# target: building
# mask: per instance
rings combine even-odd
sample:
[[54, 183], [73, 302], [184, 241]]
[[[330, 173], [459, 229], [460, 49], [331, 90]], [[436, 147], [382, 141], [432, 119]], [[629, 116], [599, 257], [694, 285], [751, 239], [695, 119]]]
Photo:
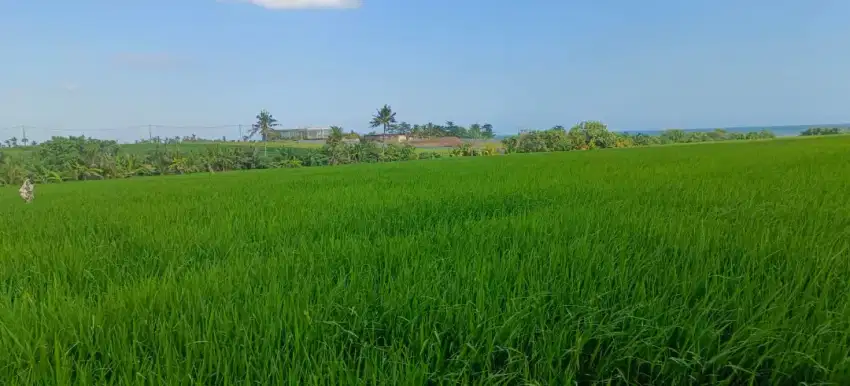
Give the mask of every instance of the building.
[[365, 139], [369, 141], [388, 142], [406, 142], [408, 138], [404, 135], [398, 134], [373, 134], [371, 135], [365, 135]]
[[330, 127], [305, 127], [301, 128], [276, 130], [281, 139], [288, 140], [323, 140], [328, 138], [331, 133]]

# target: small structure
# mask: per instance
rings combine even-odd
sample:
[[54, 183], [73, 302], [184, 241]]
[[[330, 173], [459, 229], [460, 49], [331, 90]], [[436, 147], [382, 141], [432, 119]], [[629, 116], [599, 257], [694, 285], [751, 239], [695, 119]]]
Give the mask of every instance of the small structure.
[[400, 134], [374, 134], [370, 135], [365, 135], [365, 139], [369, 141], [388, 142], [395, 142], [399, 143], [407, 141], [407, 136]]
[[410, 143], [415, 146], [420, 147], [454, 147], [463, 145], [466, 142], [460, 138], [451, 136], [453, 137], [444, 137], [422, 138], [412, 139], [408, 141]]
[[331, 133], [330, 127], [304, 127], [302, 128], [275, 130], [281, 139], [288, 140], [323, 140], [328, 138]]
[[34, 185], [28, 177], [23, 183], [19, 190], [19, 193], [22, 199], [27, 203], [31, 203], [34, 199]]

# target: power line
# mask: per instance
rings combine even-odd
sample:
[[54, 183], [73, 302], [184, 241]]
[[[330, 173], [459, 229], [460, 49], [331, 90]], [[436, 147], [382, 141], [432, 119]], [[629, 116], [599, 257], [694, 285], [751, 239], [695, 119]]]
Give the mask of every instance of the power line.
[[24, 127], [32, 130], [58, 132], [109, 132], [137, 130], [147, 128], [154, 130], [166, 130], [170, 129], [179, 130], [207, 130], [236, 129], [245, 126], [239, 124], [217, 125], [157, 125], [151, 124], [149, 125], [140, 125], [120, 127], [86, 128], [77, 128], [73, 129], [65, 128], [57, 128], [22, 125], [0, 128], [0, 131], [7, 131], [12, 130], [17, 131]]

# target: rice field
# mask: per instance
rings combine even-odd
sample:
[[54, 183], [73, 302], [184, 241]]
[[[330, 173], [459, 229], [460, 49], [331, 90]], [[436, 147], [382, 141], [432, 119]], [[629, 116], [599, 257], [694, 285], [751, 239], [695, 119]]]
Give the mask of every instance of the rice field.
[[11, 187], [0, 191], [0, 384], [172, 384], [217, 385], [280, 384], [541, 384], [837, 384], [850, 384], [850, 136], [562, 153], [443, 159], [400, 163], [157, 177], [36, 186], [36, 202], [26, 206]]
[[[158, 144], [152, 143], [124, 144], [120, 145], [121, 151], [130, 154], [137, 154], [142, 155], [157, 149], [163, 149], [173, 151], [178, 150], [182, 152], [203, 151], [208, 148], [217, 146], [228, 147], [255, 147], [263, 149], [264, 145], [262, 142], [185, 142], [178, 144]], [[323, 144], [292, 141], [270, 141], [264, 146], [269, 149], [274, 150], [285, 148], [290, 149], [319, 149]]]

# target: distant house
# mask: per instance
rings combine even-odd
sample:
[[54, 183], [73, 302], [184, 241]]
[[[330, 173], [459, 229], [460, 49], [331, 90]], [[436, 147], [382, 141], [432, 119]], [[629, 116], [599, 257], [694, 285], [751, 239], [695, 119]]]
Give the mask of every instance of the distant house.
[[365, 139], [369, 141], [388, 142], [398, 142], [398, 143], [407, 141], [407, 136], [400, 134], [373, 134], [369, 135], [364, 135]]
[[327, 139], [330, 135], [331, 131], [330, 127], [305, 127], [301, 128], [289, 129], [276, 130], [281, 139], [288, 140], [322, 140]]

